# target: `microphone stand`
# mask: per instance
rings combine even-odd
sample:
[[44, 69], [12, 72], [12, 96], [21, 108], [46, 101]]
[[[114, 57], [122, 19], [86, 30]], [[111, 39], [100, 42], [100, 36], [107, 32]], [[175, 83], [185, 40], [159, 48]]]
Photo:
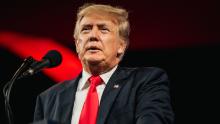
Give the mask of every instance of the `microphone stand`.
[[33, 64], [34, 59], [31, 57], [27, 57], [23, 62], [16, 72], [14, 74], [12, 78], [5, 84], [3, 88], [3, 92], [5, 103], [5, 109], [8, 119], [9, 124], [14, 124], [13, 118], [13, 114], [10, 104], [10, 96], [11, 90], [13, 85], [16, 80], [20, 75], [21, 74], [28, 68], [26, 67], [29, 67], [32, 62]]

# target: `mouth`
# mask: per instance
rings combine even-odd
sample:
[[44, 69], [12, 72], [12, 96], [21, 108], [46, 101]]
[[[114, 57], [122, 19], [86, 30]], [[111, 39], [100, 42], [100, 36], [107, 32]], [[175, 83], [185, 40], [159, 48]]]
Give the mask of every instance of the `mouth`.
[[101, 51], [101, 49], [96, 46], [91, 46], [87, 48], [86, 47], [86, 51], [95, 52]]

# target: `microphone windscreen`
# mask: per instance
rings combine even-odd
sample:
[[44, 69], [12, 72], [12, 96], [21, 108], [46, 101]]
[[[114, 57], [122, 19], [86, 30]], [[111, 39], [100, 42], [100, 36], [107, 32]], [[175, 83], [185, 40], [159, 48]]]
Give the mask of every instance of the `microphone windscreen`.
[[49, 60], [50, 63], [48, 67], [51, 68], [49, 67], [54, 67], [59, 65], [60, 63], [61, 65], [62, 59], [62, 55], [56, 50], [51, 50], [47, 52], [47, 54], [41, 59], [48, 60]]

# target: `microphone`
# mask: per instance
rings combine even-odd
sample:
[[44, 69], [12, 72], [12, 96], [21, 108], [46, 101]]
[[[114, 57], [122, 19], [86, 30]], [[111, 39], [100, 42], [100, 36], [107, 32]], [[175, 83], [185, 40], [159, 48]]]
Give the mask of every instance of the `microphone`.
[[33, 75], [38, 72], [42, 70], [44, 68], [50, 68], [55, 67], [61, 64], [62, 60], [62, 56], [61, 55], [58, 51], [54, 50], [49, 50], [51, 51], [48, 51], [44, 57], [43, 56], [41, 61], [37, 61], [35, 60], [25, 72], [24, 71], [20, 77], [21, 78], [26, 77], [24, 76], [29, 76]]

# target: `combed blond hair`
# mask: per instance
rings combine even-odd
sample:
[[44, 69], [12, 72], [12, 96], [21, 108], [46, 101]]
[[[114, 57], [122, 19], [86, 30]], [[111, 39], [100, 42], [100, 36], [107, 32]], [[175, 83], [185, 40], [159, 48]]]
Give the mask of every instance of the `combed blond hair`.
[[128, 19], [128, 13], [125, 9], [118, 7], [114, 7], [109, 5], [97, 4], [86, 4], [82, 6], [78, 9], [77, 18], [74, 31], [74, 38], [77, 39], [79, 34], [79, 24], [84, 16], [85, 16], [89, 13], [98, 12], [106, 13], [112, 15], [116, 21], [118, 25], [118, 32], [120, 37], [126, 42], [126, 46], [128, 46], [129, 42], [130, 25]]

